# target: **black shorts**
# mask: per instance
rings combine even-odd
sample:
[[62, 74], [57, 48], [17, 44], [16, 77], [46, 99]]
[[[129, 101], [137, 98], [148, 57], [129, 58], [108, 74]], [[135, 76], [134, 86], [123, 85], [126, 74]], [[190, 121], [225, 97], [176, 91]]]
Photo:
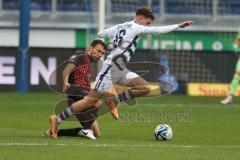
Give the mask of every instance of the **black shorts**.
[[[81, 124], [84, 128], [85, 129], [90, 129], [92, 124], [96, 119], [97, 118], [97, 114], [98, 108], [97, 108], [94, 106], [92, 106], [92, 107], [85, 110], [84, 110], [78, 114], [77, 113], [76, 117]], [[82, 97], [76, 96], [72, 96], [68, 95], [67, 97], [68, 101], [68, 105], [70, 106], [75, 102], [79, 101], [80, 100], [84, 98]]]

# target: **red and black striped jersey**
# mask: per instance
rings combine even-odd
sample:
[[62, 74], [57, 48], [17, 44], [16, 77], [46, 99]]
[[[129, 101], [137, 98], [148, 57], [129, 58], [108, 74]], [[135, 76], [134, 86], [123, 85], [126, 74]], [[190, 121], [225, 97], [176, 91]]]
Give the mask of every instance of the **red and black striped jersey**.
[[80, 50], [77, 50], [69, 59], [69, 63], [73, 63], [76, 67], [76, 68], [70, 75], [68, 81], [70, 84], [76, 87], [81, 87], [87, 90], [88, 91], [90, 91], [90, 65], [93, 61], [94, 63], [94, 58], [90, 55], [87, 53]]

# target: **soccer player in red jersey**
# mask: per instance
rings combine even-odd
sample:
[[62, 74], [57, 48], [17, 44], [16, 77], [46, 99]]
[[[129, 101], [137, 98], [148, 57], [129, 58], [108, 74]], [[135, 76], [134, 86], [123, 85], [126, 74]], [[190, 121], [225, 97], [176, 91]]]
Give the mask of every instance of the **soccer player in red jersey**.
[[[90, 89], [90, 67], [91, 63], [94, 63], [98, 61], [106, 51], [107, 48], [105, 43], [100, 40], [94, 40], [86, 52], [79, 50], [74, 54], [70, 57], [67, 65], [63, 71], [63, 90], [62, 88], [63, 93], [67, 93], [68, 101], [68, 105], [71, 106], [75, 102], [82, 99], [89, 93]], [[57, 132], [57, 136], [83, 136], [91, 139], [95, 139], [100, 136], [100, 131], [96, 120], [98, 108], [100, 105], [100, 101], [90, 108], [82, 112], [75, 115], [79, 122], [82, 124], [83, 128], [60, 129], [59, 128]], [[118, 120], [118, 112], [116, 107], [113, 103], [109, 103], [108, 106], [111, 111], [114, 118]], [[64, 112], [59, 116], [65, 119], [68, 114]], [[46, 132], [51, 132], [51, 127], [50, 130]]]

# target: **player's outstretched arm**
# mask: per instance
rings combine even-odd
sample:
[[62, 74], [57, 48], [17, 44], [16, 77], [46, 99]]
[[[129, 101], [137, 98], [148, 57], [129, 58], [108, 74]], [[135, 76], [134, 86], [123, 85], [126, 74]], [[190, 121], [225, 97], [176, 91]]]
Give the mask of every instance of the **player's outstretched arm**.
[[143, 26], [139, 26], [138, 31], [137, 29], [137, 34], [156, 34], [167, 33], [175, 30], [179, 28], [183, 28], [188, 26], [192, 24], [194, 22], [192, 21], [186, 21], [182, 22], [178, 24], [171, 25], [158, 27], [153, 27]]

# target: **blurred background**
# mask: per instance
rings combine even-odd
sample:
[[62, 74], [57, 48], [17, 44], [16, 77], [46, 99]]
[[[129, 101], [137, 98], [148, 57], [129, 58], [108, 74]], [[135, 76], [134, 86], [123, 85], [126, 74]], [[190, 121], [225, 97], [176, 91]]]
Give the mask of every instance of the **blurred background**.
[[[29, 14], [23, 15], [26, 11], [19, 0], [0, 0], [0, 91], [39, 92], [50, 92], [49, 86], [49, 79], [53, 71], [77, 49], [85, 49], [95, 37], [98, 30], [133, 19], [136, 9], [143, 6], [147, 6], [151, 8], [157, 18], [152, 26], [160, 26], [174, 24], [178, 23], [184, 20], [194, 20], [194, 25], [188, 28], [179, 30], [168, 34], [156, 35], [146, 35], [141, 38], [136, 52], [131, 62], [153, 62], [157, 63], [162, 62], [170, 68], [169, 74], [177, 81], [178, 86], [175, 93], [180, 94], [186, 94], [194, 96], [226, 96], [229, 89], [228, 84], [231, 80], [235, 70], [235, 66], [238, 56], [235, 52], [233, 46], [234, 41], [240, 29], [240, 0], [31, 0], [27, 0], [30, 8], [30, 13], [29, 30], [27, 21], [22, 20]], [[158, 75], [146, 77], [153, 85], [158, 85]], [[28, 43], [25, 49], [21, 47], [20, 39]], [[148, 70], [155, 70], [150, 66], [146, 65]], [[240, 95], [240, 87], [236, 94]], [[26, 38], [29, 32], [29, 40]], [[20, 37], [25, 35], [25, 39]]]

